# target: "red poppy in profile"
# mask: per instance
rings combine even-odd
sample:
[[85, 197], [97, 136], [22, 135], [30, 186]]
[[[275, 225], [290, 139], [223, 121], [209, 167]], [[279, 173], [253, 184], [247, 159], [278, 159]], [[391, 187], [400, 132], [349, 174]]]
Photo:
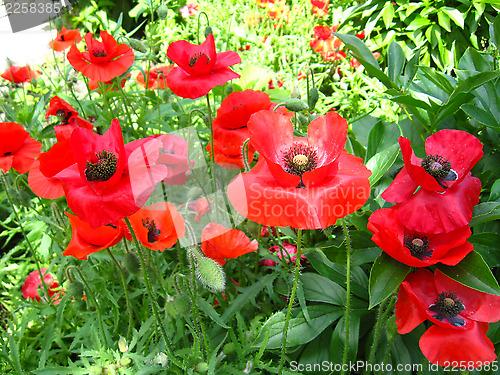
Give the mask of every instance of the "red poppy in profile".
[[420, 269], [416, 272], [409, 274], [399, 288], [399, 292], [395, 310], [398, 333], [405, 334], [411, 331], [427, 319], [434, 323], [421, 337], [419, 343], [420, 348], [425, 357], [432, 363], [444, 366], [448, 363], [465, 363], [474, 367], [481, 366], [494, 360], [496, 356], [493, 344], [487, 337], [488, 323], [500, 321], [500, 296], [490, 295], [467, 287], [453, 280], [438, 270], [434, 274], [426, 269]]
[[29, 171], [28, 179], [28, 183], [33, 192], [40, 197], [48, 199], [55, 199], [64, 195], [64, 191], [62, 182], [53, 176], [76, 163], [69, 139], [55, 143], [48, 151], [40, 154]]
[[398, 204], [390, 208], [377, 210], [370, 216], [368, 224], [368, 229], [373, 233], [372, 240], [384, 251], [393, 258], [398, 261], [412, 267], [426, 267], [437, 263], [441, 263], [452, 266], [457, 264], [469, 253], [474, 250], [472, 244], [467, 241], [471, 234], [470, 226], [464, 226], [447, 233], [437, 234], [417, 232], [409, 229], [399, 220], [397, 210]]
[[0, 169], [5, 173], [7, 172], [12, 168], [22, 174], [28, 171], [39, 154], [41, 150], [41, 143], [33, 139], [26, 130], [25, 131], [22, 125], [12, 122], [0, 122]]
[[424, 190], [429, 191], [442, 192], [461, 182], [469, 173], [472, 168], [481, 158], [483, 154], [481, 142], [474, 136], [464, 131], [444, 129], [428, 137], [425, 143], [425, 148], [427, 156], [423, 159], [416, 157], [412, 149], [410, 140], [404, 137], [398, 137], [405, 165], [388, 188], [382, 193], [382, 197], [389, 202], [398, 203], [408, 200], [419, 186]]
[[145, 81], [143, 73], [139, 73], [136, 79], [140, 86], [144, 87], [144, 88], [153, 90], [158, 89], [163, 89], [167, 88], [167, 79], [169, 73], [173, 67], [172, 65], [157, 67], [150, 69], [147, 82]]
[[213, 203], [211, 199], [205, 198], [201, 198], [193, 202], [190, 202], [188, 205], [189, 210], [196, 212], [196, 216], [195, 217], [194, 222], [200, 222], [201, 217], [210, 211], [210, 209]]
[[29, 82], [32, 80], [37, 78], [41, 72], [39, 71], [32, 70], [29, 65], [22, 67], [12, 66], [6, 69], [6, 71], [2, 74], [0, 76], [11, 82], [16, 83], [20, 83]]
[[128, 218], [140, 242], [147, 248], [157, 251], [164, 251], [165, 249], [173, 247], [179, 238], [183, 238], [185, 234], [185, 224], [183, 218], [174, 205], [168, 202], [161, 202], [142, 208]]
[[340, 59], [346, 56], [344, 52], [339, 51], [343, 43], [341, 40], [332, 34], [337, 31], [339, 25], [335, 25], [330, 28], [326, 26], [315, 26], [313, 30], [314, 36], [310, 43], [311, 48], [316, 52], [320, 52], [322, 57], [326, 61], [332, 61]]
[[93, 130], [93, 124], [86, 120], [80, 117], [78, 112], [67, 102], [57, 96], [54, 96], [49, 103], [49, 108], [46, 112], [45, 119], [47, 119], [51, 116], [55, 116], [60, 120], [60, 125], [54, 126], [56, 138], [59, 141], [68, 140], [75, 128], [80, 127]]
[[[368, 177], [372, 174], [363, 164], [361, 159], [346, 152], [344, 146], [347, 139], [347, 121], [332, 111], [312, 121], [308, 129], [308, 137], [295, 137], [292, 122], [287, 117], [272, 111], [261, 111], [252, 115], [248, 123], [251, 143], [260, 154], [258, 162], [250, 172], [238, 175], [228, 186], [228, 196], [235, 209], [248, 219], [264, 225], [305, 229], [319, 229], [335, 224], [336, 220], [353, 212], [363, 206], [370, 194], [370, 186]], [[271, 130], [269, 124], [273, 125]]]
[[87, 51], [81, 53], [76, 46], [72, 45], [70, 50], [67, 55], [68, 60], [75, 70], [79, 71], [85, 76], [92, 80], [104, 82], [109, 81], [118, 76], [124, 74], [133, 63], [135, 59], [133, 51], [128, 45], [122, 43], [118, 44], [112, 36], [105, 31], [101, 31], [100, 35], [102, 42], [94, 39], [92, 33], [87, 33], [84, 38], [87, 46]]
[[[214, 138], [215, 162], [226, 168], [243, 168], [242, 148], [243, 144], [249, 137], [247, 125], [249, 119], [252, 114], [261, 110], [266, 110], [274, 108], [276, 104], [272, 103], [268, 94], [254, 90], [246, 90], [244, 91], [236, 91], [230, 94], [222, 101], [221, 105], [217, 111], [217, 115], [212, 123]], [[253, 161], [255, 149], [249, 144], [248, 149], [248, 158], [249, 162]], [[293, 112], [289, 112], [283, 107], [279, 107], [278, 111], [291, 117], [293, 116]], [[210, 143], [206, 148], [211, 152]]]
[[312, 14], [316, 17], [324, 17], [328, 15], [329, 0], [311, 0]]
[[[35, 300], [39, 302], [42, 298], [40, 295], [44, 296], [45, 292], [42, 282], [39, 271], [35, 270], [30, 273], [26, 278], [22, 286], [22, 290], [23, 298]], [[43, 276], [43, 283], [46, 284], [50, 300], [56, 305], [60, 302], [60, 297], [61, 291], [57, 290], [60, 286], [52, 275], [53, 274], [48, 273], [46, 268], [41, 268], [40, 270]], [[46, 301], [46, 298], [42, 299]]]
[[49, 46], [55, 51], [59, 52], [65, 50], [75, 44], [81, 41], [82, 39], [80, 34], [79, 29], [68, 30], [63, 26], [60, 32], [57, 32], [56, 38], [50, 42], [49, 41]]
[[94, 228], [116, 222], [120, 219], [131, 215], [142, 207], [154, 189], [157, 183], [166, 176], [166, 166], [154, 164], [161, 148], [161, 142], [153, 138], [139, 139], [124, 145], [120, 126], [118, 120], [113, 120], [111, 126], [104, 135], [99, 135], [83, 128], [78, 128], [73, 131], [70, 140], [76, 163], [58, 173], [53, 177], [61, 180], [69, 208], [82, 220], [87, 222]]
[[210, 223], [202, 230], [202, 243], [201, 247], [204, 254], [208, 257], [223, 265], [226, 263], [226, 259], [232, 259], [257, 250], [258, 248], [258, 244], [256, 240], [251, 241], [242, 231], [235, 229], [229, 229], [220, 224], [214, 223]]
[[105, 226], [101, 226], [96, 228], [91, 228], [87, 222], [81, 220], [76, 216], [67, 212], [65, 212], [70, 221], [72, 229], [72, 238], [63, 254], [65, 256], [72, 256], [80, 260], [86, 260], [89, 255], [108, 248], [117, 244], [122, 239], [124, 234], [123, 225], [117, 225], [109, 224]]
[[[268, 250], [279, 258], [286, 262], [286, 263], [290, 263], [294, 264], [297, 258], [297, 246], [284, 242], [281, 246], [277, 245], [271, 246]], [[273, 267], [277, 265], [278, 263], [272, 260], [268, 259], [264, 259], [259, 262], [259, 266]], [[306, 260], [306, 257], [303, 255], [301, 255], [301, 261]]]
[[188, 161], [188, 144], [186, 140], [173, 134], [152, 135], [150, 138], [159, 140], [161, 143], [160, 153], [156, 162], [158, 164], [164, 164], [167, 168], [167, 174], [163, 181], [166, 185], [184, 185], [191, 173], [189, 162], [190, 162], [192, 168], [194, 165], [194, 161]]
[[213, 34], [209, 34], [204, 42], [200, 45], [193, 44], [183, 40], [177, 41], [170, 44], [167, 50], [167, 57], [179, 66], [174, 68], [170, 72], [167, 82], [170, 89], [177, 95], [186, 98], [196, 99], [207, 94], [214, 87], [240, 77], [237, 73], [234, 72], [228, 67], [242, 62], [239, 56], [235, 51], [228, 51], [217, 53], [215, 47], [215, 43]]

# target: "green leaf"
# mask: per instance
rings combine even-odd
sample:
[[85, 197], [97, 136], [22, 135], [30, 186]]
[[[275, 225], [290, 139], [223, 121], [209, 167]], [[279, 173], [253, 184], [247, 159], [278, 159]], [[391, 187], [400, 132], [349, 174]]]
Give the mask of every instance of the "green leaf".
[[410, 271], [410, 267], [395, 260], [385, 253], [382, 253], [380, 257], [375, 261], [370, 272], [369, 287], [369, 293], [370, 297], [369, 310], [380, 303], [398, 289], [399, 286]]
[[307, 301], [324, 302], [330, 304], [341, 306], [345, 305], [346, 297], [346, 292], [344, 288], [326, 277], [315, 273], [304, 273], [299, 276], [302, 284], [305, 297]]
[[385, 173], [392, 166], [396, 159], [398, 155], [399, 151], [399, 144], [394, 144], [394, 145], [375, 155], [366, 163], [366, 167], [372, 171], [372, 175], [369, 177], [370, 185], [373, 186]]
[[404, 66], [406, 62], [406, 58], [402, 47], [397, 43], [394, 40], [389, 47], [388, 56], [388, 75], [390, 79], [394, 82], [400, 81], [400, 77], [402, 73]]
[[446, 13], [438, 11], [437, 13], [438, 17], [438, 22], [440, 26], [446, 30], [446, 31], [451, 32], [450, 22], [450, 18], [449, 17]]
[[385, 25], [386, 29], [390, 29], [391, 24], [394, 16], [394, 7], [392, 3], [393, 2], [387, 2], [382, 12], [382, 18]]
[[[360, 322], [362, 315], [367, 313], [367, 310], [361, 311], [357, 310], [350, 313], [349, 330], [348, 360], [348, 361], [355, 362], [358, 350], [360, 327]], [[343, 316], [336, 325], [330, 342], [330, 354], [329, 361], [336, 363], [341, 363], [342, 361], [343, 351], [338, 348], [343, 348], [346, 339], [345, 324], [345, 316]]]
[[479, 107], [475, 104], [470, 104], [466, 103], [461, 106], [461, 108], [468, 116], [472, 118], [480, 124], [496, 129], [500, 129], [500, 125], [494, 116], [489, 110], [485, 110]]
[[495, 220], [500, 219], [500, 202], [486, 202], [478, 204], [474, 207], [473, 211], [473, 215], [472, 219], [469, 224], [471, 226]]
[[460, 283], [473, 289], [486, 293], [496, 295], [500, 295], [500, 287], [490, 269], [481, 256], [476, 252], [470, 252], [457, 266], [449, 266], [440, 264], [436, 265], [439, 270], [451, 278]]
[[[344, 310], [340, 307], [329, 305], [320, 304], [309, 306], [308, 309], [312, 323], [311, 325], [307, 323], [299, 308], [292, 309], [292, 317], [289, 322], [289, 326], [287, 347], [305, 344], [311, 341], [335, 321], [341, 317]], [[283, 339], [283, 334], [286, 316], [284, 312], [280, 311], [269, 318], [262, 328], [254, 344], [255, 347], [260, 347], [269, 333], [269, 338], [267, 342], [267, 349], [276, 349], [281, 348]]]
[[445, 7], [439, 10], [441, 11], [445, 14], [448, 15], [451, 20], [453, 20], [456, 25], [463, 29], [465, 20], [465, 15], [463, 14], [457, 9], [450, 7]]
[[372, 157], [376, 152], [384, 136], [385, 128], [383, 121], [378, 121], [373, 127], [370, 131], [368, 138], [368, 141], [366, 155], [366, 160]]
[[492, 41], [498, 49], [500, 46], [500, 15], [497, 15], [497, 16], [492, 24], [491, 23], [489, 29], [490, 33], [490, 37]]
[[475, 234], [471, 235], [468, 241], [474, 245], [474, 250], [478, 252], [483, 258], [489, 267], [496, 267], [500, 266], [500, 234], [495, 233], [481, 232], [483, 233]]
[[219, 314], [216, 312], [214, 307], [203, 298], [199, 296], [196, 300], [196, 305], [208, 316], [216, 323], [223, 328], [228, 329], [230, 329], [229, 328], [221, 318]]

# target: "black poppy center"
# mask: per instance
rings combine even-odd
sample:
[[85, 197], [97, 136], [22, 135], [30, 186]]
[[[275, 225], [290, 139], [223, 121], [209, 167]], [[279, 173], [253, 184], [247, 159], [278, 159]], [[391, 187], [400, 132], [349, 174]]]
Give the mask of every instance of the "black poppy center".
[[403, 244], [407, 249], [409, 249], [412, 256], [417, 258], [417, 259], [421, 260], [426, 257], [431, 257], [433, 250], [429, 251], [430, 242], [427, 237], [419, 234], [411, 234], [405, 236]]
[[117, 164], [118, 160], [116, 156], [111, 152], [106, 150], [99, 151], [95, 155], [98, 161], [94, 162], [89, 160], [86, 164], [85, 176], [89, 182], [94, 181], [107, 181], [114, 175], [117, 170]]
[[2, 155], [4, 156], [8, 156], [12, 154], [13, 153], [9, 151], [7, 152], [6, 152]]
[[65, 41], [65, 39], [64, 35], [61, 35], [60, 38], [61, 41]]
[[199, 52], [190, 57], [189, 62], [189, 66], [192, 67], [193, 67], [200, 58], [204, 56], [205, 58], [206, 56], [206, 64], [208, 64], [210, 60], [208, 56], [206, 54]]
[[158, 237], [161, 232], [156, 226], [155, 221], [148, 217], [146, 219], [142, 219], [142, 223], [145, 228], [148, 229], [148, 242], [151, 243], [158, 241]]
[[437, 179], [445, 179], [448, 175], [451, 170], [451, 163], [446, 159], [438, 155], [430, 155], [423, 159], [421, 165], [426, 172]]
[[465, 320], [457, 316], [465, 309], [465, 307], [462, 300], [458, 298], [455, 292], [447, 291], [449, 292], [441, 292], [438, 296], [433, 304], [429, 306], [429, 310], [436, 313], [433, 317], [441, 321], [445, 319], [452, 325], [460, 327], [465, 325]]
[[306, 172], [314, 170], [316, 168], [318, 159], [317, 155], [317, 151], [313, 147], [300, 143], [296, 143], [285, 151], [283, 156], [284, 168], [288, 173], [295, 175], [302, 176]]
[[103, 49], [94, 49], [93, 52], [93, 56], [96, 57], [104, 57], [108, 56], [105, 50]]

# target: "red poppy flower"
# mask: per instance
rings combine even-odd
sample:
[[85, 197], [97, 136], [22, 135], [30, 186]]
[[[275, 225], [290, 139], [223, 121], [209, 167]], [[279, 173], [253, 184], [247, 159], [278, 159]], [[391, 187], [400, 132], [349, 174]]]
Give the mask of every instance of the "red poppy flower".
[[96, 228], [91, 228], [87, 222], [81, 220], [75, 215], [65, 212], [70, 221], [72, 229], [72, 238], [63, 254], [66, 256], [72, 256], [80, 260], [86, 260], [89, 255], [108, 248], [117, 244], [124, 236], [123, 225], [117, 225], [109, 224], [105, 226], [101, 226]]
[[143, 73], [139, 73], [136, 79], [139, 84], [144, 88], [153, 90], [158, 89], [165, 89], [167, 86], [167, 79], [169, 73], [173, 67], [172, 65], [164, 66], [153, 68], [149, 71], [148, 78], [147, 82], [145, 81]]
[[118, 76], [124, 74], [133, 63], [135, 59], [133, 51], [127, 44], [118, 44], [114, 38], [105, 31], [100, 31], [102, 42], [94, 39], [92, 33], [87, 33], [84, 38], [87, 45], [87, 51], [81, 53], [76, 46], [72, 45], [70, 50], [67, 55], [68, 60], [73, 68], [92, 80], [104, 82], [109, 81]]
[[312, 12], [312, 14], [316, 17], [324, 17], [328, 15], [329, 0], [311, 0]]
[[275, 227], [270, 227], [266, 225], [263, 225], [260, 233], [261, 237], [269, 237], [270, 235], [270, 234], [274, 237], [278, 236], [277, 235], [277, 228]]
[[164, 251], [165, 249], [173, 247], [179, 238], [183, 238], [185, 234], [185, 224], [183, 218], [174, 205], [168, 202], [161, 202], [142, 208], [128, 218], [140, 242], [147, 248], [157, 251]]
[[64, 195], [64, 191], [62, 182], [53, 176], [76, 163], [69, 139], [55, 143], [47, 152], [40, 154], [29, 171], [28, 179], [28, 183], [33, 192], [40, 197], [48, 199], [55, 199]]
[[201, 217], [207, 213], [208, 213], [213, 203], [211, 199], [205, 198], [201, 198], [196, 201], [192, 202], [191, 201], [188, 205], [189, 210], [196, 212], [196, 215], [194, 221], [196, 222], [200, 222]]
[[313, 30], [314, 36], [310, 43], [311, 48], [316, 52], [320, 52], [324, 60], [329, 61], [337, 60], [345, 56], [345, 52], [339, 51], [343, 43], [339, 38], [335, 37], [332, 33], [336, 32], [338, 28], [338, 25], [335, 25], [330, 28], [326, 26], [315, 26]]
[[202, 243], [201, 248], [204, 254], [208, 257], [223, 265], [226, 263], [226, 259], [232, 259], [257, 250], [258, 248], [258, 244], [256, 240], [251, 241], [242, 231], [235, 229], [229, 229], [220, 224], [214, 223], [210, 223], [202, 230]]
[[167, 50], [167, 56], [179, 66], [172, 69], [169, 75], [167, 83], [172, 92], [180, 97], [195, 99], [205, 95], [213, 88], [218, 85], [221, 85], [232, 79], [239, 78], [240, 76], [227, 67], [241, 62], [239, 55], [233, 51], [227, 51], [220, 53], [216, 53], [214, 37], [213, 34], [209, 34], [205, 41], [200, 45], [193, 44], [183, 40], [177, 41], [170, 44]]
[[22, 174], [28, 171], [39, 154], [41, 150], [41, 143], [33, 139], [26, 130], [25, 131], [22, 125], [12, 122], [0, 122], [0, 169], [5, 173], [12, 168]]
[[152, 138], [140, 139], [124, 145], [120, 126], [118, 120], [113, 120], [111, 126], [104, 135], [98, 135], [86, 129], [78, 128], [73, 131], [70, 140], [76, 163], [58, 173], [53, 177], [62, 181], [65, 194], [70, 209], [82, 220], [87, 222], [94, 228], [116, 222], [121, 218], [131, 215], [143, 206], [158, 182], [166, 176], [166, 167], [162, 165], [154, 165], [161, 148], [161, 142]]
[[405, 165], [388, 188], [382, 193], [382, 197], [389, 202], [400, 203], [410, 198], [418, 187], [428, 191], [442, 192], [461, 182], [469, 173], [472, 168], [481, 158], [483, 154], [481, 141], [464, 131], [445, 129], [434, 134], [427, 138], [425, 146], [427, 156], [423, 159], [416, 157], [412, 149], [410, 140], [404, 137], [398, 138]]
[[60, 125], [54, 126], [55, 134], [58, 141], [69, 139], [73, 130], [78, 127], [82, 127], [93, 131], [93, 124], [86, 120], [78, 116], [79, 114], [69, 103], [54, 95], [49, 104], [49, 108], [46, 112], [45, 119], [47, 119], [51, 116], [55, 116], [60, 120]]
[[472, 244], [467, 241], [471, 234], [471, 230], [467, 225], [447, 233], [437, 234], [416, 232], [405, 227], [403, 223], [399, 220], [397, 211], [398, 205], [389, 208], [376, 210], [369, 218], [368, 229], [373, 233], [372, 240], [383, 250], [389, 255], [400, 262], [413, 267], [426, 267], [437, 263], [441, 263], [452, 266], [457, 264], [470, 252], [474, 250]]
[[346, 152], [344, 146], [347, 139], [347, 121], [332, 111], [312, 121], [309, 126], [307, 138], [294, 137], [293, 126], [289, 118], [272, 111], [261, 111], [252, 115], [248, 123], [250, 134], [250, 141], [260, 155], [258, 162], [250, 172], [239, 175], [228, 185], [228, 196], [235, 209], [249, 219], [261, 224], [280, 227], [289, 226], [301, 229], [316, 229], [335, 224], [336, 220], [359, 209], [367, 200], [370, 192], [369, 177], [371, 173], [362, 163], [361, 159]]
[[[277, 245], [273, 246], [268, 249], [271, 253], [276, 253], [277, 257], [283, 260], [287, 263], [291, 263], [294, 264], [297, 258], [297, 248], [295, 245], [284, 242], [281, 246]], [[278, 263], [269, 259], [264, 259], [259, 262], [259, 266], [263, 266], [272, 267], [276, 266]], [[305, 255], [301, 255], [301, 261], [306, 259]]]
[[[160, 135], [154, 135], [149, 138], [160, 140], [161, 144], [160, 153], [156, 163], [165, 165], [167, 168], [167, 174], [163, 181], [166, 185], [184, 185], [186, 182], [191, 171], [187, 154], [188, 150], [188, 145], [187, 141], [180, 137], [173, 134], [164, 134]], [[192, 167], [194, 165], [194, 161], [190, 161]]]
[[6, 71], [2, 74], [0, 76], [14, 83], [18, 83], [29, 82], [33, 79], [37, 78], [41, 72], [39, 71], [32, 70], [29, 65], [22, 67], [12, 66], [6, 69]]
[[[44, 289], [40, 275], [39, 271], [35, 270], [30, 273], [26, 278], [22, 286], [22, 290], [23, 298], [33, 300], [40, 301], [43, 299], [39, 296], [44, 294]], [[49, 295], [50, 300], [52, 300], [54, 305], [58, 304], [60, 301], [60, 297], [61, 291], [58, 291], [59, 285], [51, 274], [47, 272], [47, 268], [41, 268], [40, 270], [43, 275], [43, 283], [47, 284], [47, 288]], [[46, 301], [45, 297], [43, 300]]]
[[81, 41], [82, 39], [80, 34], [79, 29], [68, 30], [63, 26], [61, 31], [57, 33], [57, 37], [49, 43], [49, 46], [55, 51], [59, 52], [64, 50]]
[[[236, 91], [230, 94], [222, 101], [221, 105], [217, 111], [217, 115], [212, 123], [213, 127], [214, 138], [215, 162], [226, 168], [243, 168], [242, 148], [243, 144], [249, 137], [247, 125], [249, 119], [252, 114], [261, 110], [273, 109], [277, 105], [271, 102], [269, 95], [260, 91], [250, 90]], [[249, 161], [253, 160], [255, 149], [249, 144], [247, 157]], [[279, 107], [278, 111], [293, 118], [293, 113], [288, 111], [283, 107]], [[211, 153], [211, 146], [208, 144], [207, 148]]]
[[476, 367], [495, 360], [496, 356], [493, 345], [486, 335], [488, 327], [488, 322], [497, 322], [500, 318], [500, 297], [480, 292], [465, 286], [446, 276], [437, 269], [433, 275], [428, 269], [420, 269], [416, 272], [409, 274], [400, 287], [395, 311], [398, 333], [405, 334], [411, 331], [425, 320], [429, 320], [434, 323], [421, 337], [419, 344], [423, 354], [432, 363], [443, 365], [456, 361]]

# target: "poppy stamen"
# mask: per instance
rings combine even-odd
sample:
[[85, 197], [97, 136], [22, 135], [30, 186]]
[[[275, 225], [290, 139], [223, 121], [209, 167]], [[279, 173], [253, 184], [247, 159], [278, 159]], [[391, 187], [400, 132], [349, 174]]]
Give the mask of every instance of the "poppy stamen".
[[451, 169], [451, 163], [446, 159], [438, 155], [430, 155], [423, 159], [421, 165], [426, 172], [437, 179], [443, 179], [447, 177]]
[[306, 172], [314, 170], [316, 167], [318, 158], [316, 149], [302, 143], [296, 143], [289, 148], [289, 149], [285, 151], [283, 157], [284, 167], [285, 171], [291, 174], [301, 176]]
[[199, 52], [190, 57], [189, 62], [189, 66], [192, 67], [193, 67], [200, 58], [204, 56], [205, 58], [206, 56], [206, 64], [208, 64], [210, 60], [208, 56], [206, 54]]
[[433, 304], [429, 306], [429, 310], [436, 313], [433, 317], [441, 321], [445, 319], [451, 324], [458, 327], [463, 326], [466, 324], [465, 320], [456, 316], [466, 309], [462, 300], [458, 298], [455, 292], [447, 291], [438, 294], [438, 296]]
[[409, 249], [412, 256], [420, 260], [423, 260], [423, 258], [430, 257], [432, 256], [433, 250], [429, 251], [430, 242], [427, 237], [419, 234], [411, 234], [405, 236], [403, 244], [407, 249]]
[[96, 57], [106, 57], [108, 56], [105, 50], [103, 49], [94, 49], [93, 52], [93, 56]]
[[86, 178], [89, 182], [94, 181], [107, 181], [114, 175], [117, 170], [117, 164], [118, 160], [116, 156], [111, 152], [106, 150], [99, 151], [95, 155], [98, 160], [95, 162], [88, 160], [86, 164], [86, 168], [85, 173]]
[[155, 221], [148, 217], [146, 219], [142, 219], [142, 223], [145, 228], [148, 229], [148, 242], [151, 243], [158, 241], [158, 237], [161, 232], [159, 229], [157, 229]]

